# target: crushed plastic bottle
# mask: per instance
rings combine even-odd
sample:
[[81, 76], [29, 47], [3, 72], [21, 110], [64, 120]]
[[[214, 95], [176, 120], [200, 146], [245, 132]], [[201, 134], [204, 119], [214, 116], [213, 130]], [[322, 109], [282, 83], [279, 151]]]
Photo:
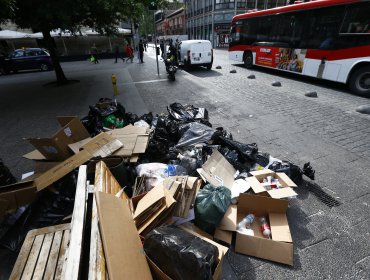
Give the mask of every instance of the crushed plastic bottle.
[[269, 224], [268, 225], [267, 221], [265, 217], [263, 217], [260, 219], [261, 225], [261, 230], [263, 235], [268, 238], [271, 239], [271, 230]]
[[254, 233], [252, 229], [248, 228], [246, 228], [247, 226], [249, 227], [253, 222], [255, 218], [254, 214], [249, 214], [245, 217], [244, 217], [242, 221], [238, 223], [237, 228], [237, 230], [239, 233], [251, 236], [254, 236]]

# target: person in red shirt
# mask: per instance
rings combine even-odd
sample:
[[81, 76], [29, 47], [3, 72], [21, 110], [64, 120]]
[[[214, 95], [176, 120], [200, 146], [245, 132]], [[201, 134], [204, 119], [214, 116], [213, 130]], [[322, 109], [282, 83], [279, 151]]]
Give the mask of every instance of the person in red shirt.
[[133, 55], [133, 50], [130, 44], [127, 44], [126, 49], [126, 54], [128, 58], [126, 62], [128, 62], [129, 58], [131, 61], [131, 63], [133, 63], [134, 53]]

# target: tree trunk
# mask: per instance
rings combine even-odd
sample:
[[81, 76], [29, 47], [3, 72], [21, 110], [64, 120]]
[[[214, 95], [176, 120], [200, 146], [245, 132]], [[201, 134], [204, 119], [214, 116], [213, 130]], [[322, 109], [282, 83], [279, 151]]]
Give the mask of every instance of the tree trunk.
[[44, 30], [42, 31], [43, 37], [51, 57], [57, 80], [57, 84], [60, 85], [66, 84], [68, 81], [64, 74], [63, 70], [60, 64], [59, 57], [55, 46], [54, 41], [50, 34], [50, 30]]

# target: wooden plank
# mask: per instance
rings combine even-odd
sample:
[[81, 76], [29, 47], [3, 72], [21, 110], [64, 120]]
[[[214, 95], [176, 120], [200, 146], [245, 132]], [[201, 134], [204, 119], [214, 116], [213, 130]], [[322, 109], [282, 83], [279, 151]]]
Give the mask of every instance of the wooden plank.
[[59, 280], [61, 279], [62, 271], [64, 263], [65, 258], [65, 254], [68, 248], [70, 239], [70, 230], [66, 230], [64, 231], [63, 232], [63, 236], [62, 241], [59, 252], [58, 257], [57, 263], [57, 267], [55, 273], [54, 279]]
[[22, 246], [21, 250], [19, 254], [16, 262], [14, 266], [11, 274], [9, 279], [13, 280], [20, 279], [24, 268], [27, 262], [35, 237], [32, 232], [33, 231], [29, 231]]
[[98, 237], [97, 239], [98, 243], [97, 250], [98, 248], [97, 254], [98, 258], [97, 259], [97, 278], [98, 280], [103, 279], [101, 280], [108, 279], [109, 279], [108, 274], [106, 267], [106, 264], [104, 252], [101, 238], [100, 231], [98, 231]]
[[62, 241], [63, 233], [63, 231], [58, 231], [54, 233], [54, 236], [51, 248], [49, 255], [49, 257], [45, 271], [45, 273], [43, 279], [53, 279], [56, 270], [58, 258], [59, 253]]
[[37, 235], [33, 243], [32, 248], [30, 253], [23, 273], [21, 279], [24, 280], [28, 279], [32, 279], [33, 274], [39, 255], [42, 244], [44, 239], [44, 235]]
[[34, 236], [39, 235], [46, 234], [58, 231], [62, 231], [65, 230], [70, 229], [70, 223], [65, 223], [67, 224], [61, 224], [59, 225], [46, 227], [33, 230], [32, 233]]
[[92, 208], [91, 230], [91, 232], [90, 251], [89, 264], [89, 268], [88, 279], [97, 279], [97, 250], [98, 245], [97, 247], [98, 240], [97, 242], [99, 228], [98, 227], [98, 217], [95, 198], [95, 194], [93, 197]]
[[54, 233], [48, 233], [46, 234], [45, 235], [44, 240], [42, 245], [37, 263], [34, 272], [32, 279], [34, 280], [38, 280], [43, 278], [44, 273], [49, 256], [50, 251], [52, 244]]
[[76, 189], [76, 193], [73, 214], [71, 224], [71, 233], [70, 244], [65, 256], [65, 262], [63, 266], [62, 279], [66, 279], [71, 280], [78, 279], [80, 264], [81, 253], [84, 227], [86, 207], [86, 175], [87, 177], [86, 169], [87, 171], [86, 165], [82, 165], [79, 167], [79, 171]]

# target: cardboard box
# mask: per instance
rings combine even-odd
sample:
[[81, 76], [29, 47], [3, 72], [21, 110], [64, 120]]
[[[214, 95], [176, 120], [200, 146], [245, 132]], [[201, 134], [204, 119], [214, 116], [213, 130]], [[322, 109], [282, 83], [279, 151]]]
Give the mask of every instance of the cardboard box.
[[132, 216], [126, 201], [116, 197], [114, 195], [101, 192], [96, 192], [97, 209], [99, 217], [99, 224], [102, 240], [105, 258], [109, 279], [137, 279], [150, 280], [152, 277], [145, 255], [139, 235], [132, 219]]
[[[267, 170], [254, 171], [250, 173], [254, 176], [246, 178], [247, 181], [250, 185], [252, 189], [255, 194], [264, 195], [270, 196], [270, 197], [278, 199], [284, 198], [293, 197], [297, 196], [297, 193], [291, 188], [298, 187], [285, 173], [276, 173], [273, 171], [266, 169]], [[262, 183], [267, 176], [271, 176], [274, 178], [278, 179], [283, 188], [278, 189], [274, 189], [266, 191]]]
[[86, 144], [85, 144], [80, 152], [72, 156], [66, 160], [53, 167], [46, 172], [38, 176], [34, 181], [38, 191], [39, 191], [47, 187], [67, 174], [90, 159], [94, 157], [105, 157], [111, 155], [115, 151], [121, 147], [122, 147], [122, 143], [108, 134], [102, 133], [97, 136], [93, 138]]
[[26, 180], [15, 184], [4, 186], [0, 188], [0, 222], [6, 214], [12, 212], [21, 206], [28, 204], [32, 202], [36, 199], [36, 189], [32, 180]]
[[144, 196], [133, 205], [133, 217], [134, 221], [139, 233], [145, 236], [145, 234], [157, 226], [159, 226], [165, 222], [172, 217], [173, 212], [176, 201], [167, 189], [162, 186], [157, 186], [144, 195]]
[[46, 159], [52, 161], [58, 161], [65, 160], [73, 154], [69, 148], [68, 145], [90, 137], [88, 132], [80, 121], [78, 117], [57, 117], [57, 120], [61, 126], [61, 127], [52, 137], [48, 138], [42, 138], [28, 139], [29, 141], [37, 150], [32, 152], [25, 155], [26, 158], [37, 160]]
[[[180, 226], [178, 227], [206, 241], [212, 244], [218, 248], [219, 255], [218, 259], [218, 263], [213, 274], [213, 279], [217, 280], [221, 279], [223, 259], [226, 254], [228, 250], [228, 248], [213, 241], [209, 238], [210, 236], [192, 224], [191, 223], [187, 223]], [[155, 279], [166, 280], [173, 280], [168, 276], [152, 261], [147, 257], [149, 265], [152, 271], [152, 273]]]
[[202, 168], [198, 169], [197, 170], [200, 175], [205, 181], [210, 183], [215, 186], [224, 186], [231, 189], [234, 182], [234, 178], [236, 171], [234, 168], [221, 153], [215, 150], [209, 159], [203, 164]]
[[[237, 219], [234, 224], [235, 226], [248, 214], [253, 213], [256, 218], [251, 227], [254, 232], [254, 236], [249, 236], [236, 232], [235, 252], [290, 265], [293, 266], [293, 243], [286, 214], [288, 206], [288, 201], [283, 199], [275, 199], [263, 196], [244, 194], [240, 194], [239, 201], [237, 208]], [[261, 225], [259, 219], [260, 217], [264, 217], [268, 218], [271, 231], [271, 239], [268, 239], [263, 236], [261, 232]]]

